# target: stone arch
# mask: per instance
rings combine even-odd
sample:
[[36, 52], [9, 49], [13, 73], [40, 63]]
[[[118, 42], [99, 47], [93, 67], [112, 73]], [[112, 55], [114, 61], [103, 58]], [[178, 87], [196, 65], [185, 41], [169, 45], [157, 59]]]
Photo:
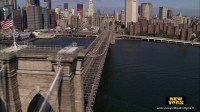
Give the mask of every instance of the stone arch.
[[[43, 97], [46, 95], [44, 91], [43, 91], [38, 88], [37, 89], [33, 89], [29, 94], [22, 102], [22, 108], [23, 106], [22, 111], [27, 112], [28, 112], [28, 108], [31, 102], [38, 93]], [[50, 104], [52, 103], [50, 102], [49, 102]], [[57, 109], [52, 109], [55, 110]]]
[[[40, 108], [41, 107], [43, 102], [45, 98], [39, 93], [37, 93], [29, 104], [27, 111], [28, 112], [38, 112]], [[50, 104], [49, 105], [48, 101], [44, 108], [43, 112], [54, 112], [54, 111]]]
[[107, 24], [107, 21], [104, 21], [104, 30], [106, 30], [107, 26], [108, 22]]
[[5, 104], [3, 100], [0, 98], [0, 112], [5, 112], [6, 110]]
[[111, 21], [109, 21], [109, 29], [112, 30], [113, 24], [113, 22]]
[[104, 17], [103, 22], [103, 29], [106, 30], [112, 30], [114, 28], [115, 24], [114, 18], [112, 17]]

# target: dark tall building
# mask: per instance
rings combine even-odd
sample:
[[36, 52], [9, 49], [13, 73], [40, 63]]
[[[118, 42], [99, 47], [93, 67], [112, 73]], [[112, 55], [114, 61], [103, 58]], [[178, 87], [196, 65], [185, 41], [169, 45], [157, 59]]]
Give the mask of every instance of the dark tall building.
[[138, 9], [138, 15], [142, 16], [141, 15], [141, 6], [139, 4]]
[[22, 29], [27, 29], [27, 15], [26, 8], [24, 6], [22, 9]]
[[40, 6], [40, 0], [34, 0], [34, 4], [37, 6]]
[[56, 28], [56, 15], [55, 10], [50, 10], [50, 27], [52, 28]]
[[171, 19], [173, 15], [174, 15], [172, 10], [169, 9], [167, 12], [167, 18], [170, 18]]
[[21, 9], [17, 9], [19, 10], [14, 10], [13, 13], [13, 19], [15, 28], [20, 30], [24, 29], [22, 27], [22, 22]]
[[42, 9], [42, 24], [44, 29], [49, 29], [50, 27], [50, 13], [49, 9], [43, 8]]
[[29, 0], [29, 4], [33, 5], [40, 6], [40, 0]]
[[44, 0], [45, 4], [47, 9], [51, 9], [51, 0]]
[[81, 15], [81, 17], [85, 16], [83, 14], [83, 4], [81, 3], [77, 3], [77, 13]]
[[73, 15], [72, 17], [71, 15], [71, 25], [76, 28], [80, 27], [79, 26], [79, 16], [77, 16]]
[[17, 0], [6, 0], [8, 1], [8, 5], [12, 5], [13, 7], [13, 9], [17, 9]]
[[68, 3], [64, 3], [64, 9], [69, 9], [69, 4]]
[[27, 21], [28, 29], [32, 31], [34, 30], [41, 29], [43, 28], [42, 23], [42, 12], [41, 7], [38, 7], [34, 5], [29, 5], [31, 6], [26, 7], [27, 17]]

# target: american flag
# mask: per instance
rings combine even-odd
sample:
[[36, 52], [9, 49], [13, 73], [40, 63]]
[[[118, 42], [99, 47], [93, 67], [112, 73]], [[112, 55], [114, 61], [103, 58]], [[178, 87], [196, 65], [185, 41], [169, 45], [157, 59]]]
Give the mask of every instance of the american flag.
[[4, 30], [9, 29], [12, 25], [13, 27], [13, 21], [9, 19], [11, 19], [11, 14], [9, 14], [5, 20], [1, 21], [1, 25]]

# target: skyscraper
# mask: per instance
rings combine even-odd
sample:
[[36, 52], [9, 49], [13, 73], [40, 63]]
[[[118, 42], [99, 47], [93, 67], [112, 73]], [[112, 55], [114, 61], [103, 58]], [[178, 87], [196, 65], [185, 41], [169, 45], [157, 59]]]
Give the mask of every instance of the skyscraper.
[[119, 19], [119, 15], [117, 9], [116, 11], [115, 9], [114, 14], [115, 21], [118, 21]]
[[8, 0], [8, 5], [12, 5], [14, 9], [17, 9], [17, 0]]
[[42, 8], [42, 24], [44, 29], [49, 29], [50, 27], [50, 10], [45, 8]]
[[173, 16], [174, 15], [172, 10], [170, 8], [167, 12], [167, 18], [170, 18], [170, 20]]
[[93, 0], [89, 0], [89, 5], [88, 12], [88, 16], [93, 16], [94, 11], [93, 6]]
[[28, 4], [39, 6], [40, 6], [40, 0], [27, 0], [25, 1], [29, 3]]
[[146, 18], [148, 20], [152, 19], [152, 17], [153, 13], [152, 15], [153, 11], [152, 12], [153, 8], [153, 5], [150, 3], [142, 3], [141, 6], [141, 16]]
[[44, 0], [45, 4], [47, 9], [51, 9], [51, 0]]
[[121, 12], [121, 23], [125, 25], [125, 11], [123, 9]]
[[56, 26], [56, 15], [55, 10], [50, 10], [50, 26], [51, 28], [55, 28]]
[[69, 4], [68, 3], [64, 3], [64, 9], [69, 9]]
[[31, 5], [26, 8], [27, 14], [27, 21], [28, 29], [32, 31], [34, 30], [41, 29], [43, 28], [42, 23], [42, 12], [41, 7], [33, 6], [35, 5]]
[[4, 7], [3, 6], [3, 2], [4, 1], [0, 0], [0, 8]]
[[80, 27], [79, 26], [79, 16], [74, 15], [72, 16], [71, 17], [71, 25], [76, 28]]
[[165, 7], [159, 7], [159, 19], [161, 19], [162, 20], [167, 18], [167, 8]]
[[77, 12], [81, 17], [82, 18], [84, 14], [82, 13], [84, 13], [83, 8], [83, 3], [77, 3]]
[[13, 17], [14, 25], [16, 29], [20, 29], [21, 31], [22, 27], [22, 20], [21, 9], [16, 9], [18, 10], [14, 10], [13, 13]]
[[140, 18], [141, 14], [141, 7], [142, 6], [138, 5], [138, 15]]
[[34, 0], [34, 4], [37, 6], [40, 6], [40, 0]]
[[126, 22], [125, 24], [127, 28], [127, 23], [130, 22], [137, 22], [138, 20], [138, 1], [136, 0], [126, 0], [125, 6], [126, 8], [125, 7], [126, 11], [125, 10], [126, 14], [126, 20], [125, 18]]

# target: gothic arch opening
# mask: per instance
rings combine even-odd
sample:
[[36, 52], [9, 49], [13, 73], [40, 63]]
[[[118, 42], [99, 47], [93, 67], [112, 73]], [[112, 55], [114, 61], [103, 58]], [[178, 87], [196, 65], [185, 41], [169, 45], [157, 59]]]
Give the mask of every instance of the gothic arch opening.
[[104, 30], [106, 30], [108, 25], [107, 21], [105, 21], [104, 24]]
[[112, 29], [113, 22], [111, 20], [109, 23], [109, 29]]
[[5, 105], [2, 99], [0, 97], [0, 112], [5, 112], [5, 110], [6, 112]]
[[[39, 92], [32, 100], [29, 105], [28, 110], [27, 112], [39, 112], [40, 109], [42, 105], [43, 100], [44, 102], [44, 98]], [[50, 104], [47, 102], [45, 106], [44, 105], [44, 109], [43, 112], [54, 112], [54, 111]]]

